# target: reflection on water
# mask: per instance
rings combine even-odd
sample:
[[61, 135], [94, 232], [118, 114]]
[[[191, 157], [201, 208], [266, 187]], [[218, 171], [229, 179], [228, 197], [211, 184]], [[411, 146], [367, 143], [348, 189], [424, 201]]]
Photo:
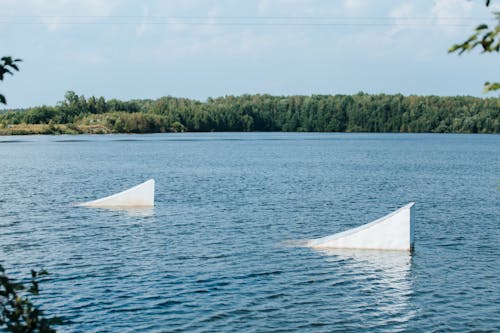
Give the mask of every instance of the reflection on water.
[[[414, 312], [410, 308], [410, 298], [413, 293], [413, 288], [410, 271], [411, 271], [412, 257], [409, 251], [358, 250], [347, 249], [322, 249], [316, 251], [325, 256], [327, 261], [338, 263], [342, 271], [353, 272], [360, 277], [360, 286], [376, 291], [384, 301], [378, 304], [378, 310], [387, 313], [398, 313], [399, 319], [406, 322], [414, 316]], [[401, 316], [401, 309], [407, 309], [407, 316]]]
[[395, 274], [404, 275], [408, 274], [411, 267], [411, 253], [407, 251], [368, 250], [342, 249], [321, 249], [316, 251], [328, 257], [327, 260], [347, 260], [351, 260], [353, 265], [357, 266], [361, 269], [365, 270], [382, 271], [391, 275]]
[[152, 217], [154, 214], [154, 208], [148, 207], [141, 208], [137, 207], [133, 208], [127, 207], [115, 207], [111, 208], [102, 208], [102, 209], [114, 212], [122, 212], [126, 214], [130, 217], [137, 217], [141, 218], [148, 217]]
[[152, 207], [124, 207], [115, 206], [111, 207], [82, 207], [82, 208], [95, 210], [98, 211], [121, 213], [123, 213], [130, 217], [137, 217], [141, 218], [146, 217], [152, 217], [154, 214], [154, 208]]

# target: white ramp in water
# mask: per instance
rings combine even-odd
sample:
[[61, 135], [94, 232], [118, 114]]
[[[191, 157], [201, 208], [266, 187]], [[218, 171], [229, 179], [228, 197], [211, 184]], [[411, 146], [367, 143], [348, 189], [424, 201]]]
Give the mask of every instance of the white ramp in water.
[[147, 181], [124, 191], [107, 197], [92, 201], [81, 203], [78, 205], [89, 207], [154, 207], [154, 189], [155, 183], [153, 178]]
[[313, 248], [326, 249], [362, 249], [385, 250], [406, 250], [411, 251], [413, 248], [413, 241], [415, 217], [414, 212], [414, 201], [397, 210], [385, 216], [370, 223], [336, 234], [321, 238], [309, 240], [306, 245]]

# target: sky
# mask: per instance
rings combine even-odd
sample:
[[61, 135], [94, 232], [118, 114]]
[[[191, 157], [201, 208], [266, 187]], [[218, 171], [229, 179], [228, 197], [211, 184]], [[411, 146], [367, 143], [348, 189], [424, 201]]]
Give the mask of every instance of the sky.
[[25, 0], [0, 0], [0, 55], [21, 58], [20, 71], [0, 82], [0, 92], [6, 96], [9, 108], [56, 104], [63, 99], [65, 92], [71, 90], [80, 95], [123, 99], [155, 99], [167, 95], [205, 100], [209, 97], [248, 94], [296, 95], [373, 93], [453, 96], [457, 95], [494, 96], [499, 94], [482, 94], [483, 83], [500, 79], [499, 54], [481, 54], [479, 50], [459, 55], [446, 52], [451, 45], [465, 40], [479, 23], [494, 23], [492, 11], [500, 8], [495, 2], [488, 9], [482, 0], [257, 0]]

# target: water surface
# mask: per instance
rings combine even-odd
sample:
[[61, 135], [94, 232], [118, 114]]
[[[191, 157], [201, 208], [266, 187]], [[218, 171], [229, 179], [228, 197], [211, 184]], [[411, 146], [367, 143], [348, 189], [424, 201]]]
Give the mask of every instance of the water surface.
[[[0, 262], [15, 276], [27, 276], [31, 268], [47, 268], [51, 274], [42, 284], [40, 301], [47, 312], [64, 317], [70, 323], [59, 330], [66, 332], [291, 332], [491, 332], [500, 331], [500, 275], [499, 254], [500, 192], [497, 188], [500, 177], [500, 135], [381, 134], [215, 133], [207, 134], [111, 135], [0, 137]], [[417, 201], [416, 249], [412, 256], [403, 252], [380, 251], [319, 251], [290, 245], [293, 241], [326, 236], [376, 219], [412, 201]], [[112, 210], [75, 207], [74, 203], [99, 198], [135, 185], [150, 178], [156, 179], [156, 207], [151, 210]]]

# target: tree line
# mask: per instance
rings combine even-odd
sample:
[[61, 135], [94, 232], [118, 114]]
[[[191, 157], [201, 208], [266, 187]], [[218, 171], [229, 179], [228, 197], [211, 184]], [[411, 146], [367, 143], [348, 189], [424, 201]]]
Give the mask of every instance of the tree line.
[[353, 95], [274, 96], [265, 94], [246, 95], [209, 98], [204, 102], [191, 99], [167, 96], [154, 100], [148, 99], [124, 101], [113, 99], [80, 96], [70, 90], [65, 94], [65, 98], [55, 106], [40, 106], [0, 113], [0, 129], [6, 129], [24, 124], [40, 124], [50, 133], [58, 129], [62, 132], [75, 133], [130, 133], [236, 131], [337, 132], [402, 132], [417, 133], [426, 132], [449, 133], [500, 133], [500, 98], [482, 98], [466, 96], [447, 97], [437, 96], [414, 96], [357, 93]]

